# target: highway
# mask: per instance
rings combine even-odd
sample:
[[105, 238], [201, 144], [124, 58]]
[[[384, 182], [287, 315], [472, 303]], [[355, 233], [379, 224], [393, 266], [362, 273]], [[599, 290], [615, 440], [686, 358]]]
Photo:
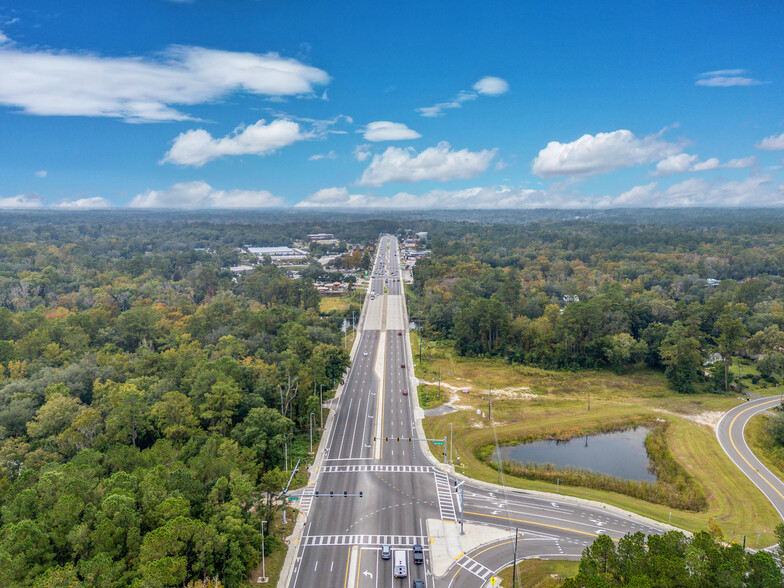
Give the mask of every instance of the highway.
[[727, 412], [718, 423], [716, 430], [718, 440], [723, 449], [734, 463], [760, 490], [768, 499], [784, 520], [784, 484], [766, 467], [754, 455], [746, 443], [744, 436], [745, 426], [752, 417], [760, 413], [771, 409], [781, 403], [779, 397], [765, 397], [741, 404]]
[[[518, 559], [525, 557], [577, 558], [600, 532], [617, 539], [630, 532], [659, 533], [663, 529], [622, 511], [594, 503], [582, 503], [557, 496], [515, 491], [468, 480], [463, 487], [465, 534], [460, 533], [460, 507], [452, 468], [431, 455], [423, 438], [408, 332], [408, 319], [402, 287], [397, 238], [390, 236], [381, 237], [348, 374], [327, 421], [324, 440], [311, 472], [310, 484], [299, 493], [301, 531], [290, 547], [295, 553], [279, 585], [301, 588], [347, 588], [411, 587], [415, 578], [422, 578], [427, 588], [473, 588], [486, 585], [495, 572], [512, 562], [514, 543], [510, 529], [518, 528]], [[407, 551], [408, 577], [394, 579], [392, 560], [381, 560], [380, 549], [383, 544]], [[424, 546], [424, 564], [414, 565], [411, 548], [415, 543]]]

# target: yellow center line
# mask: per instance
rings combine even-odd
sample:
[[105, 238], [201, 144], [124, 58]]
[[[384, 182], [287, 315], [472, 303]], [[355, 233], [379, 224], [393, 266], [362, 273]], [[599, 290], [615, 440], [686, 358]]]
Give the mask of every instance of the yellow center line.
[[758, 470], [740, 453], [735, 444], [732, 435], [732, 429], [738, 417], [751, 410], [757, 409], [760, 405], [774, 404], [780, 401], [777, 399], [763, 402], [747, 408], [741, 411], [734, 417], [730, 423], [728, 433], [733, 448], [748, 466], [758, 473], [763, 480], [784, 500], [784, 495]]

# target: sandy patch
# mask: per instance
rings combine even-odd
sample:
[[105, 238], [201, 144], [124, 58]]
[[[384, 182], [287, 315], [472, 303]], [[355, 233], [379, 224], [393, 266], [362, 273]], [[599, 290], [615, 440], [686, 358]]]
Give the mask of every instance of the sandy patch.
[[718, 423], [725, 413], [721, 411], [707, 411], [696, 414], [690, 414], [678, 413], [662, 409], [654, 409], [655, 411], [686, 419], [701, 425], [706, 426], [714, 430], [718, 424]]
[[[475, 410], [474, 406], [465, 405], [460, 403], [461, 398], [470, 394], [478, 394], [487, 395], [486, 391], [473, 389], [471, 385], [461, 386], [455, 386], [441, 381], [441, 388], [449, 392], [449, 400], [446, 404], [456, 409], [465, 410]], [[537, 398], [536, 394], [529, 392], [530, 387], [524, 386], [523, 387], [492, 390], [493, 399], [520, 399], [524, 400]], [[438, 386], [438, 382], [419, 380], [420, 383], [425, 385]]]

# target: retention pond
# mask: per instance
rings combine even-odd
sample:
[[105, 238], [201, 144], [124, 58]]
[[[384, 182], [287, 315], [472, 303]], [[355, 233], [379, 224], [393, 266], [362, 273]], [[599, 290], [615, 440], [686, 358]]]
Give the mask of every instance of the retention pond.
[[561, 468], [578, 468], [601, 473], [624, 479], [641, 481], [656, 482], [656, 477], [649, 469], [650, 465], [644, 443], [650, 429], [643, 427], [610, 433], [580, 437], [565, 441], [542, 441], [512, 446], [501, 446], [493, 456], [494, 461], [500, 453], [501, 461], [512, 460], [522, 463], [549, 463]]

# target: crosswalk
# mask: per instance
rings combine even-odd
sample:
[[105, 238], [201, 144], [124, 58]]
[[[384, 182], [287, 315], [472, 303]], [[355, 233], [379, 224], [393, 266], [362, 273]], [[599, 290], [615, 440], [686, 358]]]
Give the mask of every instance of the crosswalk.
[[404, 546], [412, 546], [416, 544], [424, 545], [428, 545], [428, 538], [423, 536], [399, 535], [312, 535], [303, 537], [303, 545], [312, 547], [319, 546], [354, 545], [366, 545], [379, 546], [388, 544], [394, 547]]
[[494, 574], [494, 572], [477, 561], [463, 554], [456, 562], [459, 566], [477, 577], [484, 582], [488, 581]]
[[454, 505], [452, 488], [449, 483], [449, 479], [446, 473], [440, 470], [434, 469], [434, 474], [438, 501], [441, 519], [444, 521], [457, 522], [456, 514]]
[[320, 469], [320, 473], [340, 473], [365, 472], [388, 473], [430, 473], [436, 469], [432, 466], [393, 465], [363, 464], [361, 465], [324, 466]]

